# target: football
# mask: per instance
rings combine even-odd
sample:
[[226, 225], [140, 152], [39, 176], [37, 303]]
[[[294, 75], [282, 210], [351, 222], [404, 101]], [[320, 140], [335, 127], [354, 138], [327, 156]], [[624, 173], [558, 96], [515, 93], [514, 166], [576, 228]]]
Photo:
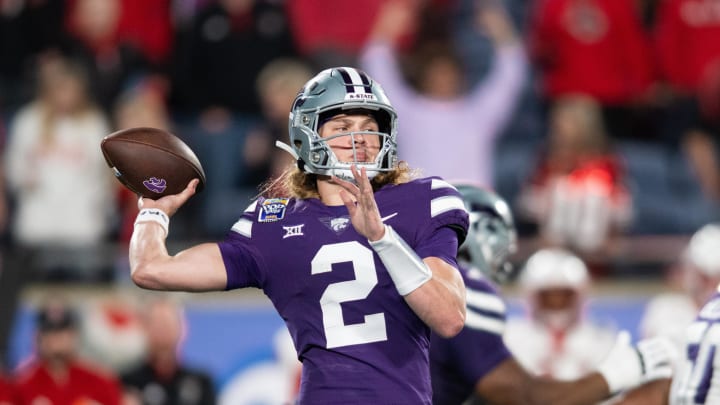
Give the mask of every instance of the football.
[[167, 131], [155, 128], [139, 127], [117, 131], [105, 137], [101, 143], [101, 149], [107, 163], [118, 180], [129, 189], [140, 196], [155, 199], [168, 195], [176, 194], [182, 191], [192, 179], [198, 178], [200, 182], [197, 187], [198, 192], [202, 190], [206, 180], [204, 171], [199, 160], [193, 151], [181, 139]]

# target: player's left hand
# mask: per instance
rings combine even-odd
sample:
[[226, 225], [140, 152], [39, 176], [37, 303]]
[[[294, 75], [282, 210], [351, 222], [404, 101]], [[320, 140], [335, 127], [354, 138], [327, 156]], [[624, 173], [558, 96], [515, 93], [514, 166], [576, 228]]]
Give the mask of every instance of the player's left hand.
[[355, 180], [355, 184], [337, 177], [333, 176], [332, 181], [344, 188], [340, 192], [340, 196], [348, 210], [351, 222], [358, 233], [364, 236], [371, 241], [376, 241], [383, 237], [385, 230], [374, 196], [373, 189], [364, 167], [359, 170], [355, 165], [351, 165], [351, 171]]

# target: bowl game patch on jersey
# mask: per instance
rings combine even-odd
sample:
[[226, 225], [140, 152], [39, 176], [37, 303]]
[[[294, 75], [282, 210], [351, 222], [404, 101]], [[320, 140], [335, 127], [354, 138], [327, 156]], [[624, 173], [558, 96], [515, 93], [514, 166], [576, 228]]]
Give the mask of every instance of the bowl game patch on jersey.
[[273, 222], [278, 221], [284, 218], [289, 198], [271, 198], [263, 201], [260, 208], [261, 208], [259, 213], [258, 222]]

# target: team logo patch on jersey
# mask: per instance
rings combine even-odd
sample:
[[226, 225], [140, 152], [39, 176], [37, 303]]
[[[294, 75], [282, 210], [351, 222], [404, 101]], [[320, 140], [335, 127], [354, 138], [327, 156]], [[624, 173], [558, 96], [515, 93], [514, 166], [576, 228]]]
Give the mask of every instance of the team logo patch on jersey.
[[321, 222], [338, 235], [345, 231], [349, 225], [350, 221], [349, 217], [328, 217], [324, 218], [320, 218]]
[[285, 198], [274, 198], [272, 199], [268, 199], [263, 201], [260, 207], [258, 222], [273, 222], [278, 221], [284, 218], [284, 217], [289, 199]]
[[304, 235], [303, 230], [303, 228], [305, 224], [299, 224], [301, 225], [289, 226], [283, 226], [283, 229], [285, 232], [284, 236], [283, 234], [283, 239], [290, 237], [297, 236], [302, 236]]

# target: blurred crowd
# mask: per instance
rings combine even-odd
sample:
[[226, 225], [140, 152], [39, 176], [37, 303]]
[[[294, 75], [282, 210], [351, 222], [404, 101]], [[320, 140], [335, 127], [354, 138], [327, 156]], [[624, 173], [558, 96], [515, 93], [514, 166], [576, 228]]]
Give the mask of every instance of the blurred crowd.
[[[18, 295], [27, 281], [118, 281], [126, 277], [125, 249], [137, 210], [136, 198], [114, 179], [99, 150], [100, 139], [116, 130], [144, 126], [168, 129], [186, 142], [198, 155], [208, 178], [206, 188], [173, 218], [169, 243], [222, 237], [267, 180], [279, 175], [294, 160], [274, 145], [277, 140], [287, 142], [287, 113], [301, 85], [322, 68], [344, 65], [362, 68], [383, 85], [399, 115], [399, 155], [423, 174], [468, 181], [497, 190], [514, 208], [521, 238], [536, 238], [542, 246], [562, 248], [590, 259], [611, 251], [618, 236], [687, 235], [720, 218], [720, 5], [717, 0], [363, 0], [85, 0], [0, 0], [0, 217], [3, 263], [0, 273], [0, 349], [4, 349]], [[591, 259], [589, 272], [597, 271]]]
[[273, 145], [276, 140], [286, 140], [287, 111], [300, 86], [316, 71], [332, 65], [357, 65], [383, 84], [400, 116], [399, 156], [423, 174], [473, 182], [499, 191], [516, 209], [521, 236], [537, 236], [547, 243], [585, 252], [602, 251], [615, 235], [688, 234], [720, 214], [720, 163], [716, 152], [720, 121], [720, 19], [715, 0], [532, 0], [371, 0], [358, 7], [351, 1], [324, 2], [308, 0], [160, 0], [147, 3], [137, 0], [1, 0], [0, 11], [0, 99], [4, 154], [2, 216], [6, 240], [24, 251], [41, 267], [47, 264], [38, 248], [82, 253], [83, 260], [52, 260], [60, 275], [68, 268], [97, 267], [98, 244], [127, 241], [136, 208], [135, 198], [117, 184], [98, 151], [99, 139], [116, 130], [143, 125], [168, 129], [187, 142], [199, 156], [209, 180], [205, 191], [177, 216], [170, 239], [221, 237], [264, 181], [279, 174], [293, 159]]

